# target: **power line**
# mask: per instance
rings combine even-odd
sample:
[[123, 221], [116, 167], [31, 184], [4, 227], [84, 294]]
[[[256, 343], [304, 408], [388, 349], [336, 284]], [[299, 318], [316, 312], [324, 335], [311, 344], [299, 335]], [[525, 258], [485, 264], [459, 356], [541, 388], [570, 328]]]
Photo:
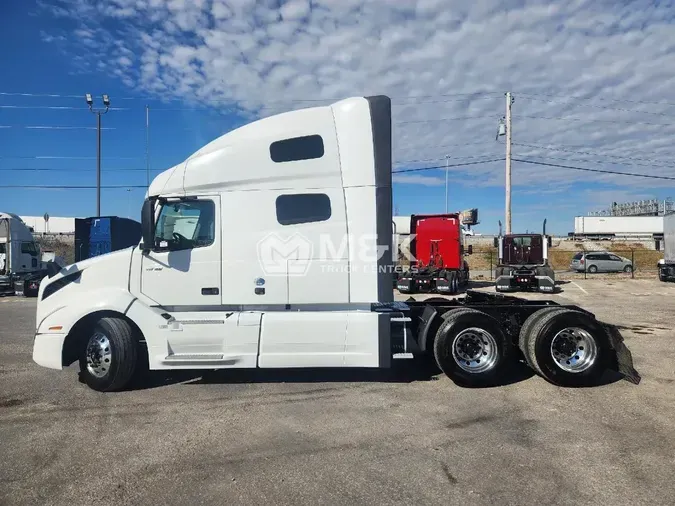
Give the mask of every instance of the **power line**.
[[[0, 168], [0, 171], [32, 172], [38, 171], [43, 172], [95, 172], [95, 168], [88, 169], [84, 168]], [[113, 168], [111, 169], [102, 169], [103, 172], [146, 172], [145, 168], [140, 169], [122, 168]], [[149, 169], [152, 171], [162, 171], [166, 169]]]
[[[96, 130], [96, 127], [82, 126], [60, 126], [38, 125], [0, 125], [0, 128], [9, 129], [33, 129], [56, 130], [78, 130], [82, 129], [87, 130]], [[102, 127], [101, 130], [116, 130], [116, 127]]]
[[[87, 186], [69, 185], [3, 185], [0, 189], [10, 188], [17, 189], [95, 189], [98, 187], [94, 185]], [[146, 185], [114, 185], [112, 186], [101, 186], [102, 189], [118, 189], [141, 188], [146, 188]]]
[[512, 160], [523, 163], [560, 168], [598, 173], [628, 176], [664, 180], [671, 180], [675, 181], [675, 177], [651, 175], [647, 174], [630, 173], [617, 171], [585, 168], [573, 166], [541, 162], [530, 160], [513, 158]]
[[[0, 105], [0, 109], [36, 109], [59, 110], [88, 110], [88, 108], [72, 106], [29, 106], [7, 105]], [[131, 110], [130, 108], [110, 107], [109, 110], [115, 110], [119, 111], [124, 110]]]
[[[601, 109], [644, 114], [648, 114], [653, 115], [670, 117], [671, 115], [664, 113], [659, 113], [655, 112], [613, 107], [596, 105], [594, 104], [583, 104], [584, 107], [589, 107]], [[535, 96], [530, 96], [524, 93], [518, 93], [518, 96], [526, 99], [545, 102], [552, 103], [556, 103], [556, 101], [565, 100], [565, 98], [559, 98], [555, 99], [547, 98], [539, 98]], [[573, 100], [572, 98], [567, 100]], [[575, 103], [570, 105], [576, 105]]]
[[[62, 160], [94, 160], [97, 158], [95, 157], [68, 156], [59, 156], [44, 155], [40, 156], [0, 156], [0, 159], [39, 159]], [[121, 157], [107, 156], [106, 159], [111, 160], [142, 160], [142, 157]]]
[[[591, 122], [611, 123], [616, 124], [620, 122], [617, 120], [590, 119], [584, 118], [577, 118], [561, 116], [555, 117], [534, 116], [524, 115], [518, 115], [517, 119], [525, 118], [526, 119], [533, 119], [556, 120], [572, 121]], [[632, 120], [628, 123], [633, 124], [637, 124], [657, 126], [675, 126], [674, 124], [665, 123], [641, 122]]]
[[511, 143], [514, 145], [552, 151], [557, 151], [590, 156], [614, 158], [648, 162], [655, 163], [670, 163], [665, 160], [657, 160], [638, 157], [633, 157], [621, 155], [614, 155], [602, 153], [597, 153], [586, 151], [580, 151], [559, 147], [553, 147], [524, 143]]
[[[605, 162], [603, 161], [583, 159], [581, 160], [577, 159], [572, 161], [576, 161], [588, 163], [599, 164], [603, 164], [608, 163], [613, 165], [632, 166], [637, 166], [653, 168], [664, 168], [668, 169], [671, 166], [663, 165], [658, 165], [653, 163], [649, 164], [636, 162], [629, 162], [620, 160], [616, 161], [613, 160]], [[516, 156], [521, 156], [533, 158], [538, 158], [554, 160], [569, 161], [569, 158], [564, 158], [552, 156], [545, 156], [530, 154], [519, 154]]]
[[[437, 157], [433, 158], [421, 159], [398, 161], [393, 162], [398, 165], [424, 162], [445, 160], [447, 158], [445, 157]], [[461, 156], [447, 157], [449, 159], [467, 159], [484, 158], [487, 156], [496, 156], [496, 154], [485, 153], [481, 155], [471, 155]]]
[[599, 96], [591, 98], [571, 95], [560, 95], [544, 93], [533, 93], [521, 92], [522, 95], [542, 96], [561, 99], [574, 100], [586, 100], [586, 101], [595, 99], [605, 101], [651, 105], [658, 105], [662, 106], [675, 107], [675, 103], [650, 101], [608, 98]]
[[434, 170], [450, 168], [474, 165], [478, 164], [495, 162], [499, 161], [503, 161], [506, 159], [502, 157], [502, 158], [491, 159], [479, 161], [462, 163], [446, 165], [442, 165], [436, 166], [410, 169], [396, 170], [391, 172], [395, 174], [400, 173], [416, 172], [421, 171]]
[[461, 117], [441, 118], [435, 119], [413, 120], [399, 121], [393, 124], [401, 124], [424, 123], [436, 122], [453, 121], [474, 119], [479, 119], [492, 118], [485, 115], [480, 116], [469, 116]]
[[[389, 95], [392, 100], [414, 100], [426, 98], [453, 97], [467, 97], [469, 98], [483, 95], [502, 95], [501, 91], [481, 91], [479, 92], [449, 93], [418, 95]], [[5, 96], [55, 98], [82, 99], [84, 94], [33, 93], [19, 92], [0, 92], [0, 96]], [[293, 98], [278, 100], [264, 101], [268, 103], [319, 102], [344, 100], [348, 95], [338, 97], [314, 98]], [[112, 100], [158, 100], [170, 102], [173, 101], [183, 101], [183, 98], [159, 98], [148, 96], [127, 97], [111, 96]], [[238, 99], [234, 97], [230, 99], [233, 102], [259, 102], [259, 100], [253, 99]], [[459, 98], [456, 100], [463, 100], [465, 99]]]

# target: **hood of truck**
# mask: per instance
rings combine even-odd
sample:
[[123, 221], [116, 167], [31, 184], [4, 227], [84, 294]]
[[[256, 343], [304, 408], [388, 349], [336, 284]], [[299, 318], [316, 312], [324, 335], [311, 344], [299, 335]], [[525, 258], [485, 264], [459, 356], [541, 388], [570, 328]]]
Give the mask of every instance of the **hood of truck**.
[[134, 246], [84, 260], [64, 267], [53, 277], [44, 277], [41, 282], [37, 298], [38, 302], [36, 318], [38, 324], [48, 315], [67, 305], [71, 296], [82, 291], [92, 291], [102, 287], [120, 288], [128, 291], [130, 267]]

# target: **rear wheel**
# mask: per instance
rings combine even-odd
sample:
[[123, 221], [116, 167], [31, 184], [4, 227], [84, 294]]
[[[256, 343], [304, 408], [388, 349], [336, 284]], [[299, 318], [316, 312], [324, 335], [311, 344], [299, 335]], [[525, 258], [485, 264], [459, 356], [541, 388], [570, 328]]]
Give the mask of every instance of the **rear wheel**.
[[597, 383], [607, 367], [610, 355], [610, 346], [606, 331], [593, 317], [579, 311], [562, 308], [557, 310], [543, 310], [539, 316], [534, 316], [533, 320], [527, 327], [523, 325], [520, 340], [528, 364], [539, 374], [550, 382], [560, 386], [590, 386]]
[[478, 310], [466, 308], [458, 308], [443, 315], [444, 321], [439, 328], [434, 339], [434, 356], [438, 366], [446, 375], [459, 384], [478, 386], [483, 386], [495, 383], [510, 358], [510, 344], [502, 332], [497, 322], [490, 316]]
[[528, 341], [535, 323], [536, 324], [546, 315], [552, 312], [561, 310], [561, 308], [557, 306], [551, 306], [553, 307], [543, 308], [537, 311], [528, 317], [523, 324], [520, 329], [518, 345], [521, 352], [528, 366], [540, 375], [543, 375], [537, 364], [536, 357], [530, 355], [530, 351], [528, 347]]
[[459, 283], [458, 276], [457, 272], [453, 271], [451, 275], [451, 292], [452, 294], [456, 294], [458, 292], [459, 288]]
[[593, 265], [592, 265], [588, 267], [587, 272], [592, 273], [597, 273], [598, 271], [598, 270], [597, 266]]
[[81, 378], [91, 388], [98, 391], [113, 391], [120, 390], [128, 385], [134, 374], [138, 359], [138, 339], [132, 327], [126, 320], [115, 317], [103, 317], [91, 329], [89, 334], [85, 337], [86, 341], [82, 349], [79, 361]]

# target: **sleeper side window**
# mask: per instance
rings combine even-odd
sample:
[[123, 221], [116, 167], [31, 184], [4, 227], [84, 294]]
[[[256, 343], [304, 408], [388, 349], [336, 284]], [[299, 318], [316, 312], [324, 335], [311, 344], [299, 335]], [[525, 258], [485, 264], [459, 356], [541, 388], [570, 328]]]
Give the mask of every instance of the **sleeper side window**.
[[311, 194], [294, 194], [280, 195], [276, 200], [276, 213], [278, 222], [282, 225], [291, 225], [304, 223], [319, 222], [328, 220], [331, 215], [331, 209], [330, 198], [325, 194], [313, 193]]

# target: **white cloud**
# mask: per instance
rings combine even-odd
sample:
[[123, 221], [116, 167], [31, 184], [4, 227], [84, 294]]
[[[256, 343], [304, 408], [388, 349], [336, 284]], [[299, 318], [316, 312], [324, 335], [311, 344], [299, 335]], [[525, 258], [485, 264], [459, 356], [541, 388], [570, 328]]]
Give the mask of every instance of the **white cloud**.
[[[128, 52], [116, 59], [124, 81], [150, 94], [159, 94], [239, 108], [252, 114], [265, 115], [349, 96], [381, 93], [390, 95], [394, 103], [394, 160], [399, 161], [422, 159], [438, 160], [408, 164], [412, 167], [443, 164], [445, 154], [468, 161], [504, 156], [503, 138], [495, 142], [497, 122], [504, 112], [504, 90], [515, 93], [513, 135], [515, 143], [540, 145], [547, 149], [514, 145], [514, 157], [625, 172], [673, 175], [675, 124], [675, 46], [673, 14], [668, 7], [641, 0], [626, 5], [594, 0], [476, 1], [453, 0], [395, 1], [388, 0], [286, 1], [277, 9], [273, 3], [250, 0], [116, 0], [105, 3], [77, 0], [48, 6], [56, 15], [88, 20], [79, 29], [96, 39], [98, 50], [86, 55], [96, 61], [121, 37]], [[590, 181], [630, 188], [675, 187], [675, 183], [514, 163], [513, 183], [533, 191], [546, 186], [567, 188], [573, 183]], [[452, 168], [454, 177], [466, 178], [479, 186], [503, 185], [503, 162]], [[437, 184], [438, 176], [418, 174], [395, 177], [406, 184]], [[564, 192], [548, 191], [550, 198], [564, 198]], [[56, 31], [42, 38], [56, 41]], [[82, 51], [75, 40], [69, 50]]]

